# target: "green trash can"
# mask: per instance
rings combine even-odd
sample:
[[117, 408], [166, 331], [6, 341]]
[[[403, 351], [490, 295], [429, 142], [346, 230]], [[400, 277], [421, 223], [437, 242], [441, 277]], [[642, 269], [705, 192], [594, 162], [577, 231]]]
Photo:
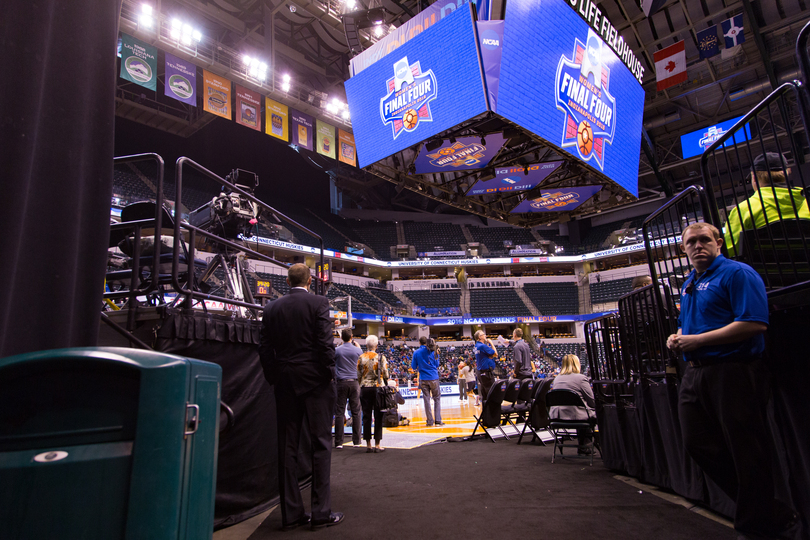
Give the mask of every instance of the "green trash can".
[[155, 352], [122, 348], [78, 348], [37, 352], [0, 359], [0, 536], [3, 540], [90, 539], [201, 539], [212, 538], [222, 367], [212, 363]]

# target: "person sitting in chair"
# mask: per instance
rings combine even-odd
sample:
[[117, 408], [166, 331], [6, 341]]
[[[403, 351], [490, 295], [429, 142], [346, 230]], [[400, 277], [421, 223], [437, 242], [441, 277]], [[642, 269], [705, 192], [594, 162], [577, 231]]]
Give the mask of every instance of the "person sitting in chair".
[[735, 257], [742, 254], [741, 244], [743, 231], [759, 229], [782, 220], [803, 219], [810, 220], [810, 209], [801, 187], [789, 188], [788, 183], [790, 171], [786, 160], [782, 154], [769, 152], [758, 156], [754, 160], [750, 176], [750, 181], [754, 191], [753, 195], [736, 207], [730, 210], [728, 220], [724, 229], [725, 233], [724, 244], [727, 248], [729, 257]]
[[[565, 354], [562, 359], [562, 368], [560, 374], [555, 377], [551, 388], [555, 390], [570, 390], [580, 395], [588, 408], [572, 406], [561, 406], [551, 407], [549, 411], [549, 418], [554, 419], [566, 420], [587, 421], [591, 418], [595, 418], [593, 411], [595, 407], [594, 395], [587, 377], [580, 373], [581, 367], [579, 358], [573, 354]], [[590, 430], [584, 429], [577, 429], [578, 449], [578, 455], [590, 455], [592, 451], [589, 445], [592, 437]]]

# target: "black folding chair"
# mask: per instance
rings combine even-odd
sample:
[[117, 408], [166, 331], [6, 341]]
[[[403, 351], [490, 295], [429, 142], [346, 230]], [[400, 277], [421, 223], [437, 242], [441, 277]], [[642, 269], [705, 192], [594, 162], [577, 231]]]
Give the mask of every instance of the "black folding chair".
[[508, 441], [508, 436], [503, 430], [500, 425], [501, 419], [501, 407], [505, 396], [507, 381], [502, 380], [496, 382], [491, 388], [482, 408], [480, 417], [474, 416], [477, 422], [470, 438], [474, 438], [479, 425], [483, 428], [484, 433], [493, 443], [495, 440], [486, 428], [497, 428]]
[[547, 445], [541, 436], [540, 431], [548, 429], [549, 421], [548, 410], [546, 404], [546, 395], [550, 389], [553, 380], [551, 377], [535, 382], [528, 415], [517, 444], [520, 444], [527, 428], [533, 433], [532, 442], [539, 439], [543, 446]]
[[521, 384], [521, 380], [517, 379], [513, 379], [508, 381], [503, 399], [504, 402], [508, 402], [508, 405], [501, 405], [501, 415], [502, 425], [508, 423], [517, 429], [511, 418], [516, 412], [515, 408], [517, 404]]
[[549, 408], [562, 406], [573, 407], [581, 407], [588, 415], [588, 420], [565, 420], [557, 418], [550, 418], [549, 430], [554, 437], [554, 452], [552, 456], [552, 463], [554, 463], [557, 448], [560, 448], [561, 457], [565, 447], [579, 448], [580, 444], [563, 444], [566, 437], [570, 439], [569, 430], [578, 430], [577, 434], [590, 435], [589, 454], [591, 467], [593, 463], [593, 457], [595, 449], [595, 437], [594, 428], [596, 424], [596, 417], [594, 412], [588, 408], [580, 395], [573, 391], [565, 389], [549, 390], [544, 401]]

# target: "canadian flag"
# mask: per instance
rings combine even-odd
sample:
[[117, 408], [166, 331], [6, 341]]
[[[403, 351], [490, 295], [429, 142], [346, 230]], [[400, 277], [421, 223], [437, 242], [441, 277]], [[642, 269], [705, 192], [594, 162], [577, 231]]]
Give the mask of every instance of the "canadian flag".
[[679, 42], [664, 49], [654, 53], [654, 58], [657, 82], [657, 90], [662, 91], [674, 85], [685, 82], [688, 78], [686, 66], [686, 61], [684, 45], [684, 40]]

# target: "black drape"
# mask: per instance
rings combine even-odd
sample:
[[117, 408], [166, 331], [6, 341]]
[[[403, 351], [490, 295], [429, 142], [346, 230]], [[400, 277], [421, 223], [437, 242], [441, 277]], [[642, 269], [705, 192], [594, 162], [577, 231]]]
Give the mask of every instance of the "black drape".
[[44, 0], [32, 2], [5, 2], [0, 12], [0, 168], [3, 204], [0, 210], [0, 280], [4, 291], [0, 309], [0, 357], [25, 352], [59, 347], [96, 345], [101, 304], [109, 226], [114, 127], [115, 51], [121, 0]]
[[[277, 504], [279, 499], [276, 409], [273, 387], [267, 385], [257, 353], [261, 323], [247, 320], [234, 320], [229, 317], [210, 316], [200, 312], [169, 312], [158, 329], [155, 347], [159, 351], [218, 363], [223, 369], [222, 400], [234, 411], [234, 425], [220, 435], [219, 445], [214, 528], [226, 527], [247, 519]], [[308, 437], [302, 437], [299, 461], [301, 482], [307, 482], [311, 476]]]

